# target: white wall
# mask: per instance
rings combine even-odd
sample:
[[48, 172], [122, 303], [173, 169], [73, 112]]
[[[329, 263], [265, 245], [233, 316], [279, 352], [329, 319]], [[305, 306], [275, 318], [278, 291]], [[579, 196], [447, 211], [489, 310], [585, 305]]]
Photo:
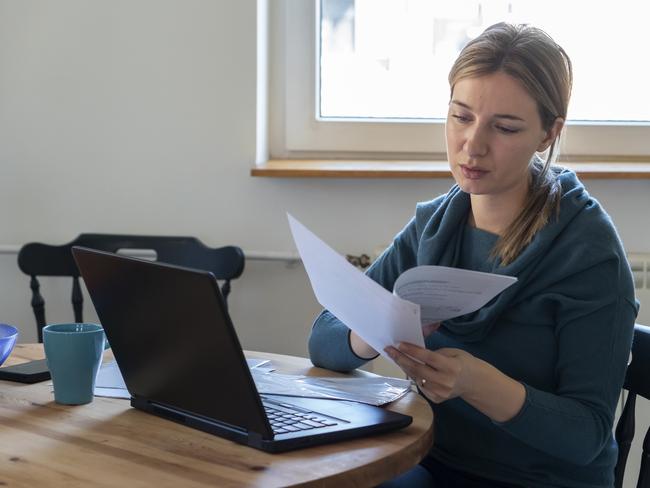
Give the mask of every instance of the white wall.
[[[368, 252], [391, 238], [408, 219], [415, 201], [443, 191], [450, 182], [416, 181], [396, 183], [388, 181], [286, 180], [258, 179], [248, 176], [255, 158], [255, 1], [145, 0], [115, 0], [108, 2], [79, 0], [39, 1], [0, 0], [0, 223], [0, 247], [35, 241], [63, 244], [81, 232], [104, 232], [195, 235], [211, 246], [236, 243], [246, 250], [290, 252], [294, 250], [284, 212], [290, 211], [344, 252]], [[311, 320], [320, 308], [311, 293], [302, 267], [288, 268], [285, 264], [249, 261], [244, 276], [234, 284], [230, 308], [244, 347], [304, 355]], [[17, 270], [15, 254], [0, 254], [0, 320], [19, 325], [22, 341], [33, 341], [36, 335], [29, 303], [28, 279]], [[68, 283], [55, 278], [43, 282], [48, 322], [71, 320]]]
[[[65, 243], [81, 232], [105, 232], [195, 235], [211, 246], [235, 243], [247, 250], [293, 252], [284, 212], [290, 211], [341, 252], [369, 252], [388, 241], [408, 221], [415, 203], [446, 191], [452, 180], [340, 180], [251, 178], [248, 174], [255, 160], [256, 13], [254, 0], [125, 0], [99, 1], [75, 0], [0, 0], [0, 246], [34, 241]], [[305, 341], [312, 317], [318, 310], [301, 267], [288, 268], [285, 264], [249, 261], [243, 278], [234, 284], [231, 311], [245, 347], [304, 355]], [[587, 185], [611, 213], [630, 252], [650, 252], [650, 228], [646, 209], [650, 207], [650, 181], [591, 181]], [[34, 327], [29, 302], [27, 278], [18, 272], [13, 254], [0, 254], [0, 320], [20, 326], [23, 341], [34, 340]], [[45, 286], [49, 321], [69, 320], [71, 311], [54, 296], [67, 300], [68, 286], [53, 278], [53, 288]]]

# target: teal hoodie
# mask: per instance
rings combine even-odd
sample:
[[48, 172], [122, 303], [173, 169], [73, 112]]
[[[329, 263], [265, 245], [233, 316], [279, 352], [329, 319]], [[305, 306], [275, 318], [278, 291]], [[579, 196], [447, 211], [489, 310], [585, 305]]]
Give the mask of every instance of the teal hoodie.
[[[610, 218], [569, 169], [553, 168], [563, 188], [559, 215], [543, 228], [513, 262], [505, 266], [488, 253], [497, 236], [467, 228], [470, 197], [456, 186], [435, 200], [417, 205], [415, 216], [366, 273], [390, 291], [399, 274], [416, 265], [441, 265], [474, 269], [518, 277], [518, 281], [477, 312], [443, 322], [439, 331], [426, 338], [427, 349], [451, 347], [465, 350], [525, 385], [526, 402], [516, 417], [504, 423], [496, 423], [459, 398], [432, 405], [435, 413], [434, 443], [430, 455], [456, 469], [493, 479], [530, 487], [612, 487], [617, 448], [612, 433], [615, 408], [625, 374], [638, 306], [635, 300], [632, 277], [623, 247]], [[315, 321], [309, 341], [310, 356], [314, 365], [345, 372], [365, 363], [349, 347], [349, 329], [326, 310]]]

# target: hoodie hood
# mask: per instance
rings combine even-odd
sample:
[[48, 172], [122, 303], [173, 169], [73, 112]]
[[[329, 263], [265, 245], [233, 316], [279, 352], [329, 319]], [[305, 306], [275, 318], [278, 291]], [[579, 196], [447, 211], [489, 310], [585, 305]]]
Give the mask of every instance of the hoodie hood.
[[[573, 171], [558, 167], [552, 167], [561, 184], [562, 192], [559, 215], [555, 217], [540, 231], [514, 261], [502, 267], [498, 258], [494, 260], [492, 273], [517, 277], [518, 281], [476, 312], [443, 322], [443, 328], [458, 340], [465, 342], [478, 341], [485, 337], [495, 323], [505, 312], [515, 308], [517, 303], [532, 299], [543, 300], [542, 295], [573, 292], [564, 285], [567, 279], [596, 264], [613, 259], [623, 262], [628, 271], [627, 287], [631, 287], [631, 278], [621, 243], [609, 217], [596, 200], [591, 197]], [[419, 204], [416, 213], [417, 230], [420, 237], [417, 258], [419, 266], [424, 264], [458, 267], [460, 250], [470, 208], [470, 196], [455, 185], [448, 193], [430, 202]]]

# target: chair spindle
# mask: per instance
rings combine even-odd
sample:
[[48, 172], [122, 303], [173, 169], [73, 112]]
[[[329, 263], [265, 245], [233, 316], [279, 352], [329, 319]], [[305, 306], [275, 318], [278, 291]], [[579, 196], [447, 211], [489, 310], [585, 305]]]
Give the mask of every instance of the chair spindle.
[[79, 323], [83, 322], [83, 298], [78, 276], [74, 276], [73, 279], [72, 291], [72, 295], [71, 299], [73, 307], [75, 319], [75, 322]]
[[39, 343], [43, 343], [42, 330], [45, 325], [45, 302], [40, 292], [40, 284], [36, 276], [31, 276], [30, 283], [30, 287], [32, 291], [32, 297], [31, 304], [36, 318], [38, 339]]

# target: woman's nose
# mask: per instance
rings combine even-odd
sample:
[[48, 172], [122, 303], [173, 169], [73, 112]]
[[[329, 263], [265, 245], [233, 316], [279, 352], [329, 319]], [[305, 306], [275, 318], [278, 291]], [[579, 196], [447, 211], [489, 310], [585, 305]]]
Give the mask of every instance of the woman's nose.
[[465, 150], [470, 158], [484, 156], [487, 154], [489, 146], [485, 132], [480, 127], [475, 127], [467, 134], [467, 138], [465, 144]]

